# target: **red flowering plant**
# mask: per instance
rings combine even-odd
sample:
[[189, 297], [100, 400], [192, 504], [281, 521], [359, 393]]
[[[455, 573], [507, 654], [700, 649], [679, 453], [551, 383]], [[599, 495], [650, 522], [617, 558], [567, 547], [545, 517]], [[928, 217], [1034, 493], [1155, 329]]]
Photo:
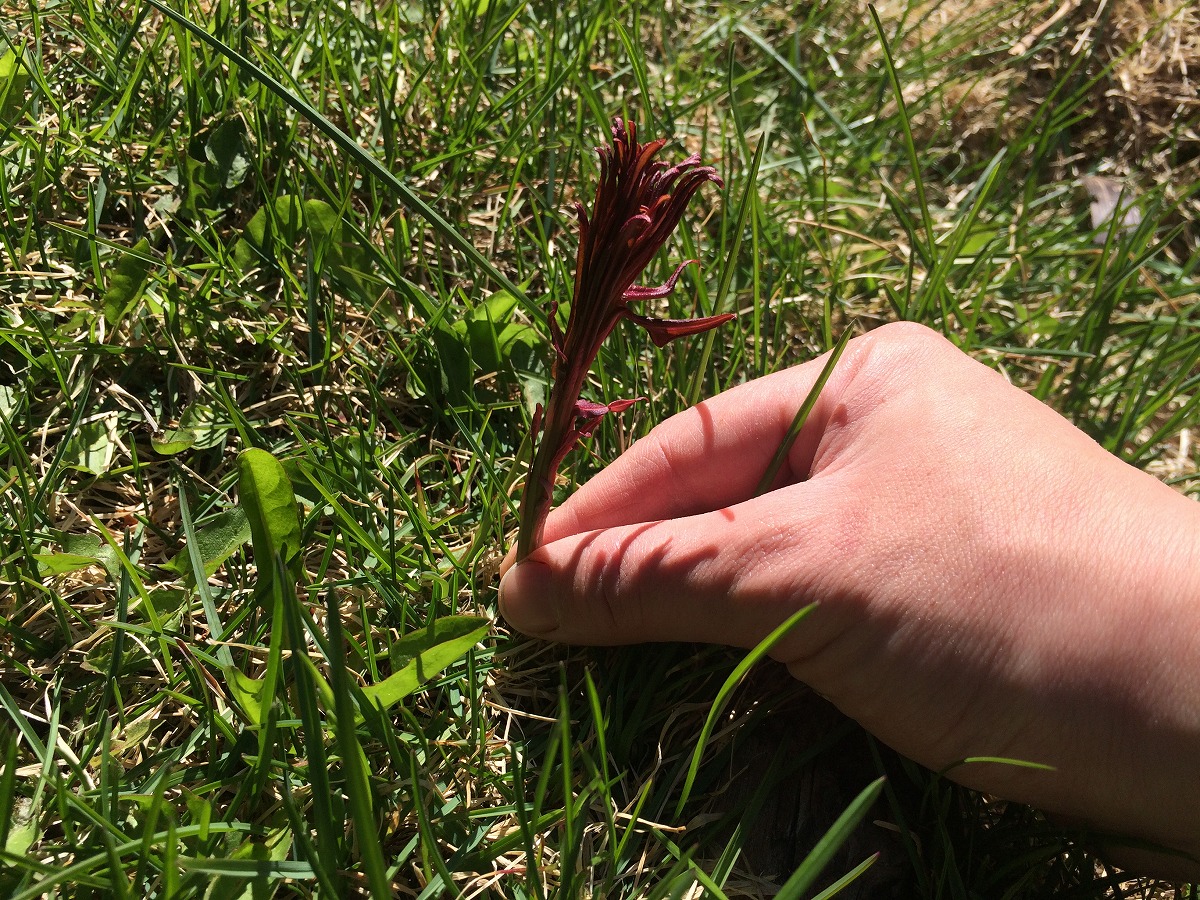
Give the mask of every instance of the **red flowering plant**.
[[612, 144], [598, 149], [602, 173], [590, 216], [582, 204], [576, 204], [580, 228], [573, 297], [565, 334], [556, 323], [557, 303], [551, 302], [548, 315], [554, 352], [553, 381], [547, 408], [536, 407], [532, 425], [534, 439], [542, 431], [523, 492], [516, 557], [519, 562], [542, 542], [544, 523], [552, 502], [553, 486], [559, 465], [579, 440], [593, 433], [606, 413], [627, 410], [637, 399], [618, 399], [605, 404], [581, 399], [584, 382], [602, 344], [621, 319], [627, 319], [644, 328], [658, 347], [678, 337], [704, 332], [733, 319], [732, 313], [694, 319], [659, 319], [640, 314], [629, 308], [631, 303], [664, 297], [672, 291], [683, 269], [694, 260], [683, 261], [662, 286], [639, 286], [634, 283], [677, 226], [690, 199], [707, 181], [722, 185], [714, 168], [700, 165], [699, 157], [694, 155], [673, 166], [654, 159], [666, 142], [662, 139], [639, 145], [633, 123], [617, 118], [612, 127]]

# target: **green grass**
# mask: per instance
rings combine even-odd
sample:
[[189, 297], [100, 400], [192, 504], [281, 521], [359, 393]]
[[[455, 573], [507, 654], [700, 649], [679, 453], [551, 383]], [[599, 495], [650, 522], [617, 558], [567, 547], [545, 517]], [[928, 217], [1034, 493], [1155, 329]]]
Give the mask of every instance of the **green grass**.
[[[154, 5], [64, 1], [0, 7], [0, 420], [4, 479], [0, 611], [0, 811], [0, 895], [99, 897], [383, 896], [611, 897], [757, 896], [764, 886], [744, 853], [774, 795], [856, 747], [862, 771], [844, 775], [838, 814], [885, 771], [884, 802], [866, 817], [896, 824], [893, 879], [909, 897], [1167, 896], [1098, 867], [1075, 834], [935, 779], [828, 715], [797, 754], [776, 753], [779, 716], [812, 700], [767, 665], [725, 690], [741, 656], [715, 647], [585, 651], [524, 641], [498, 621], [480, 639], [470, 616], [495, 616], [498, 561], [513, 530], [529, 417], [547, 378], [546, 301], [569, 296], [575, 243], [571, 201], [589, 197], [609, 119], [625, 113], [716, 165], [726, 184], [695, 202], [671, 256], [701, 258], [669, 302], [674, 316], [736, 309], [737, 321], [713, 337], [654, 349], [636, 329], [619, 329], [594, 368], [593, 396], [650, 398], [603, 428], [569, 469], [579, 483], [654, 423], [702, 396], [822, 352], [844, 331], [901, 317], [926, 322], [1069, 416], [1113, 452], [1193, 493], [1200, 488], [1187, 431], [1200, 425], [1200, 182], [1141, 179], [1142, 226], [1094, 235], [1077, 177], [1100, 162], [1079, 154], [1113, 74], [1093, 45], [1062, 53], [1071, 16], [1022, 48], [1003, 8], [950, 17], [938, 33], [921, 35], [916, 13], [894, 4], [881, 24], [889, 57], [865, 5], [847, 4], [535, 2], [313, 3], [272, 0]], [[775, 885], [811, 883], [817, 858], [829, 858], [823, 886], [854, 872], [865, 857], [820, 836], [836, 817], [816, 822]], [[1026, 92], [977, 117], [952, 87], [1032, 71]], [[1195, 156], [1185, 128], [1156, 137], [1155, 159]], [[757, 741], [768, 755], [750, 790], [731, 790]]]

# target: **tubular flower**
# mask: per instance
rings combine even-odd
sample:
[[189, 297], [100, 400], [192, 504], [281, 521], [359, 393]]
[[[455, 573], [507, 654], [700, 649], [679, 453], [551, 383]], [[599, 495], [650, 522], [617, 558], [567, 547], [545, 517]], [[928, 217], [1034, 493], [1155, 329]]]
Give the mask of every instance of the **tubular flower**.
[[734, 318], [731, 313], [696, 319], [657, 319], [630, 310], [630, 303], [664, 297], [673, 290], [682, 270], [694, 260], [683, 261], [661, 286], [641, 286], [634, 283], [677, 226], [690, 199], [705, 182], [722, 183], [715, 170], [692, 156], [673, 166], [653, 159], [666, 142], [662, 139], [639, 145], [634, 124], [617, 118], [612, 127], [612, 144], [598, 149], [602, 171], [590, 216], [582, 204], [576, 204], [580, 230], [572, 305], [565, 333], [559, 330], [555, 318], [557, 303], [550, 304], [549, 318], [555, 358], [553, 384], [546, 410], [536, 409], [533, 424], [534, 435], [542, 431], [522, 496], [517, 555], [519, 561], [541, 543], [543, 526], [552, 501], [553, 485], [558, 466], [578, 441], [593, 432], [607, 412], [620, 412], [637, 401], [627, 399], [601, 404], [579, 399], [585, 380], [604, 340], [622, 318], [643, 327], [658, 347], [678, 337], [704, 332]]

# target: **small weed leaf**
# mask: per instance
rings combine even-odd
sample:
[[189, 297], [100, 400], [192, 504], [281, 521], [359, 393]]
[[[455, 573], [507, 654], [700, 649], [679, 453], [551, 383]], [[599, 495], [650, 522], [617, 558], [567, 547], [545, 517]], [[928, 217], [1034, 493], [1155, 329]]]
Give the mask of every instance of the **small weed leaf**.
[[263, 690], [266, 680], [251, 678], [234, 667], [223, 667], [227, 687], [231, 696], [249, 721], [256, 727], [262, 726], [264, 717], [264, 705]]
[[507, 291], [499, 291], [471, 311], [469, 315], [452, 326], [454, 332], [468, 341], [473, 362], [481, 374], [488, 374], [500, 371], [511, 357], [519, 355], [523, 347], [528, 354], [538, 347], [540, 341], [537, 331], [531, 325], [512, 321], [518, 300]]
[[124, 641], [118, 644], [117, 635], [111, 631], [97, 633], [85, 652], [79, 666], [84, 671], [105, 677], [126, 677], [135, 675], [152, 666], [154, 661], [139, 643]]
[[436, 404], [459, 405], [468, 404], [473, 394], [474, 370], [470, 349], [470, 343], [465, 334], [441, 321], [432, 333], [434, 353], [426, 356], [418, 366], [421, 378], [430, 394], [429, 399]]
[[279, 878], [268, 864], [287, 861], [292, 845], [292, 834], [289, 828], [278, 828], [271, 831], [263, 838], [246, 839], [231, 855], [231, 860], [243, 860], [262, 864], [261, 871], [252, 878], [221, 874], [215, 878], [206, 895], [207, 900], [257, 900], [273, 896], [274, 892], [271, 881]]
[[319, 200], [303, 201], [295, 195], [281, 195], [268, 207], [261, 207], [247, 223], [242, 236], [234, 246], [234, 260], [242, 269], [250, 268], [264, 261], [273, 262], [276, 258], [277, 247], [294, 246], [305, 231], [310, 231], [317, 238], [340, 237], [341, 224], [331, 206]]
[[180, 419], [179, 430], [190, 432], [194, 436], [193, 447], [202, 450], [212, 449], [222, 444], [226, 434], [232, 426], [225, 411], [218, 406], [195, 402], [186, 409]]
[[[76, 645], [77, 650], [84, 650], [79, 668], [105, 677], [128, 676], [153, 666], [156, 661], [145, 642], [130, 638], [123, 626], [112, 627], [101, 623], [90, 636]], [[174, 632], [179, 629], [186, 610], [187, 591], [162, 587], [150, 592], [139, 591], [140, 596], [131, 601], [128, 608], [129, 625], [144, 623], [160, 634], [164, 629]], [[106, 542], [102, 549], [110, 552], [116, 570], [108, 570], [114, 585], [121, 585], [121, 568], [123, 564], [115, 550]], [[123, 738], [126, 746], [136, 741], [128, 736]]]
[[[216, 516], [211, 522], [196, 532], [196, 541], [200, 557], [203, 562], [205, 574], [211, 577], [219, 567], [251, 539], [251, 529], [246, 511], [240, 507], [233, 507]], [[188, 549], [186, 547], [162, 568], [180, 574], [185, 580], [190, 581], [192, 571]]]
[[247, 223], [242, 235], [234, 245], [233, 256], [235, 262], [241, 269], [249, 269], [261, 264], [273, 262], [276, 231], [280, 241], [287, 242], [290, 235], [294, 240], [297, 229], [296, 221], [299, 217], [301, 202], [299, 198], [291, 195], [282, 195], [273, 202], [273, 216], [266, 206], [259, 208]]
[[41, 835], [41, 831], [33, 802], [26, 798], [20, 798], [10, 813], [11, 817], [3, 848], [5, 852], [17, 856], [24, 855]]
[[26, 57], [11, 48], [0, 57], [0, 125], [7, 126], [15, 124], [16, 117], [23, 107], [30, 78], [29, 72], [25, 68], [28, 64]]
[[449, 616], [436, 619], [423, 629], [405, 636], [392, 645], [391, 653], [395, 669], [393, 674], [380, 683], [363, 688], [362, 692], [368, 701], [387, 709], [418, 690], [420, 686], [463, 656], [486, 635], [491, 626], [490, 619], [476, 616]]
[[92, 556], [69, 553], [52, 553], [48, 554], [36, 554], [34, 558], [38, 563], [40, 571], [43, 576], [53, 576], [67, 574], [78, 571], [94, 564], [99, 564], [99, 560]]
[[82, 424], [68, 440], [64, 455], [65, 464], [84, 473], [96, 476], [102, 476], [107, 473], [111, 465], [117, 446], [117, 414], [113, 412], [92, 421]]
[[198, 437], [195, 431], [185, 428], [172, 428], [164, 430], [160, 433], [152, 436], [151, 441], [154, 451], [160, 455], [171, 456], [185, 451], [195, 446]]
[[418, 374], [428, 393], [431, 402], [453, 406], [468, 405], [475, 399], [478, 379], [484, 375], [498, 374], [502, 385], [531, 382], [541, 385], [544, 379], [541, 340], [535, 328], [522, 322], [512, 321], [519, 302], [509, 291], [499, 291], [456, 321], [449, 323], [443, 318], [432, 331], [433, 352], [416, 362]]
[[[294, 657], [298, 663], [307, 669], [317, 692], [317, 695], [327, 711], [331, 713], [335, 711], [336, 699], [332, 686], [307, 654], [298, 654]], [[362, 721], [361, 715], [355, 723]]]
[[114, 270], [109, 276], [107, 289], [103, 298], [103, 312], [105, 320], [110, 329], [115, 328], [134, 308], [142, 296], [151, 266], [150, 255], [150, 247], [147, 239], [143, 238], [134, 245], [130, 252], [123, 253]]
[[185, 786], [180, 790], [192, 824], [199, 827], [198, 837], [202, 842], [208, 840], [209, 834], [208, 830], [212, 819], [212, 804], [208, 799], [191, 791]]
[[11, 421], [17, 413], [21, 406], [24, 394], [12, 385], [0, 385], [0, 418], [6, 419]]
[[273, 265], [295, 249], [302, 239], [308, 239], [316, 256], [327, 264], [329, 272], [337, 282], [363, 298], [374, 299], [363, 276], [370, 267], [369, 256], [363, 248], [342, 238], [345, 230], [340, 213], [327, 202], [317, 199], [304, 200], [294, 195], [280, 195], [271, 205], [259, 208], [247, 223], [242, 235], [234, 245], [233, 258], [240, 269], [247, 270], [264, 264]]
[[255, 558], [258, 563], [260, 596], [269, 594], [275, 577], [274, 559], [278, 556], [283, 559], [293, 577], [298, 577], [300, 530], [295, 494], [282, 464], [265, 450], [253, 448], [242, 452], [238, 459], [238, 487], [241, 506], [247, 516]]
[[235, 119], [224, 122], [214, 129], [205, 144], [204, 155], [213, 171], [214, 179], [220, 187], [228, 190], [238, 187], [245, 179], [250, 167], [250, 145], [243, 122]]
[[70, 534], [59, 532], [54, 535], [56, 540], [62, 548], [61, 552], [46, 554], [39, 554], [35, 556], [43, 575], [56, 575], [67, 574], [94, 565], [102, 565], [115, 585], [120, 582], [120, 563], [113, 549], [98, 536], [90, 534]]
[[183, 158], [181, 169], [174, 169], [169, 179], [178, 185], [181, 194], [180, 211], [193, 220], [202, 221], [206, 219], [205, 210], [218, 210], [230, 204], [229, 192], [243, 183], [250, 169], [252, 143], [241, 120], [233, 119], [219, 124], [210, 131], [203, 131], [191, 139], [188, 153]]
[[[387, 710], [417, 691], [422, 686], [472, 649], [490, 630], [492, 620], [477, 616], [449, 616], [437, 619], [420, 631], [409, 634], [394, 643], [389, 651], [394, 673], [381, 682], [360, 689], [362, 698], [376, 709]], [[334, 711], [336, 699], [333, 688], [307, 656], [299, 654], [298, 659], [309, 669], [319, 696], [327, 711]], [[365, 717], [360, 710], [355, 716], [355, 725], [363, 724]]]

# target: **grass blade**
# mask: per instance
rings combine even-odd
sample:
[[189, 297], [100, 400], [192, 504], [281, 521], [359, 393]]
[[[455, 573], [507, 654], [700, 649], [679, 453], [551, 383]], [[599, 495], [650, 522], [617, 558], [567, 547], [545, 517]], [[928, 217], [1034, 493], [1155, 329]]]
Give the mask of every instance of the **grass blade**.
[[797, 611], [774, 630], [746, 655], [728, 676], [713, 701], [708, 715], [694, 749], [686, 778], [675, 808], [675, 817], [681, 816], [685, 805], [690, 796], [708, 740], [718, 719], [724, 710], [734, 691], [756, 663], [760, 660], [785, 636], [814, 609], [816, 605], [810, 604]]
[[831, 351], [829, 357], [796, 414], [784, 439], [775, 453], [755, 491], [755, 496], [759, 496], [767, 492], [775, 481], [795, 442], [802, 430], [825, 385], [835, 368], [852, 335], [852, 329], [847, 326]]
[[329, 632], [330, 678], [336, 709], [335, 735], [346, 776], [346, 784], [360, 855], [372, 896], [380, 900], [387, 900], [392, 896], [391, 884], [387, 874], [380, 844], [369, 771], [355, 727], [355, 705], [346, 664], [345, 643], [336, 592], [330, 590], [327, 595], [326, 612]]
[[[777, 900], [800, 900], [808, 889], [816, 880], [838, 850], [865, 816], [884, 787], [885, 777], [880, 777], [865, 788], [839, 817], [808, 855], [805, 860], [786, 882], [776, 896]], [[859, 866], [864, 870], [868, 862]]]
[[[746, 222], [753, 204], [754, 192], [758, 190], [758, 175], [770, 135], [764, 132], [757, 146], [749, 169], [746, 173], [743, 191], [736, 211], [733, 241], [724, 261], [721, 278], [710, 309], [704, 314], [717, 315], [723, 311], [735, 275]], [[688, 392], [689, 405], [695, 405], [699, 400], [708, 366], [716, 340], [716, 333], [710, 330], [706, 335]]]
[[869, 4], [868, 9], [882, 49], [884, 63], [895, 101], [898, 107], [898, 114], [904, 139], [904, 146], [913, 177], [918, 206], [920, 210], [925, 233], [925, 243], [918, 241], [914, 232], [914, 249], [919, 249], [927, 266], [932, 266], [936, 258], [934, 226], [926, 195], [924, 181], [902, 88], [882, 22], [873, 4]]

